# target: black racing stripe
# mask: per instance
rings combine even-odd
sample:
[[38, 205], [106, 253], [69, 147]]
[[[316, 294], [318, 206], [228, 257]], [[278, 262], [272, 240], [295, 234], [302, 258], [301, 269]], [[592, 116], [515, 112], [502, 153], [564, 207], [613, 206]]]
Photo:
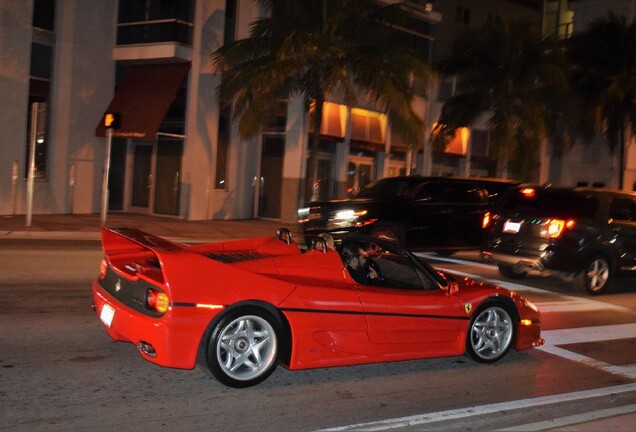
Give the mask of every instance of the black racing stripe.
[[462, 320], [469, 320], [471, 316], [441, 316], [435, 315], [415, 314], [380, 312], [347, 311], [333, 310], [310, 309], [300, 308], [282, 308], [281, 311], [286, 312], [311, 313], [326, 314], [356, 315], [367, 315], [378, 316], [397, 317], [418, 318], [429, 319], [433, 318], [437, 319]]
[[179, 302], [175, 302], [171, 303], [171, 306], [184, 307], [196, 307], [197, 305], [197, 303]]

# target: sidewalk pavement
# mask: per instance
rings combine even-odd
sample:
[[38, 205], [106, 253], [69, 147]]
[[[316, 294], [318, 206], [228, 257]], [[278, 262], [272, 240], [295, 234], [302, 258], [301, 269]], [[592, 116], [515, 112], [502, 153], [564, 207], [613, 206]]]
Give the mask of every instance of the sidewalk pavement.
[[[112, 213], [107, 215], [105, 226], [117, 228], [137, 228], [161, 237], [189, 242], [201, 242], [265, 236], [274, 236], [280, 227], [288, 228], [297, 242], [303, 242], [302, 230], [298, 223], [258, 219], [188, 221], [176, 218], [126, 213]], [[30, 227], [26, 225], [26, 215], [0, 215], [0, 239], [96, 240], [100, 239], [101, 216], [97, 214], [32, 215]]]

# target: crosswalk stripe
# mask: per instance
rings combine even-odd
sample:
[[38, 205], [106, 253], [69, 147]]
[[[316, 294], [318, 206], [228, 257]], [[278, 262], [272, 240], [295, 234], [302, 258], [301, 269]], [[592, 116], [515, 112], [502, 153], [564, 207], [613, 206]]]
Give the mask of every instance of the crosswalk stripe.
[[333, 431], [377, 431], [418, 426], [444, 421], [460, 419], [518, 409], [530, 409], [536, 407], [554, 404], [607, 396], [622, 393], [636, 392], [636, 383], [631, 383], [609, 387], [566, 393], [491, 404], [416, 415], [348, 425], [324, 429], [320, 432]]
[[580, 328], [563, 329], [542, 331], [541, 335], [545, 340], [545, 344], [537, 348], [543, 351], [587, 366], [596, 368], [612, 374], [622, 376], [631, 379], [636, 379], [636, 364], [624, 365], [613, 365], [576, 353], [563, 348], [563, 345], [582, 343], [590, 343], [604, 341], [610, 341], [623, 339], [636, 338], [636, 323], [600, 326]]
[[547, 330], [542, 331], [542, 337], [546, 340], [546, 344], [555, 345], [563, 345], [588, 342], [594, 342], [632, 338], [636, 338], [636, 323], [623, 324], [599, 326], [572, 328], [565, 329]]
[[[625, 307], [590, 299], [558, 294], [542, 289], [511, 282], [488, 278], [475, 274], [460, 271], [453, 269], [449, 269], [439, 268], [441, 270], [458, 275], [500, 286], [507, 289], [520, 293], [525, 292], [532, 292], [546, 294], [563, 299], [563, 301], [545, 302], [546, 306], [545, 310], [540, 306], [544, 303], [538, 302], [535, 303], [541, 312], [559, 312], [587, 310], [597, 310], [604, 309], [615, 310], [625, 312], [632, 312], [631, 308]], [[571, 302], [569, 305], [565, 302]]]

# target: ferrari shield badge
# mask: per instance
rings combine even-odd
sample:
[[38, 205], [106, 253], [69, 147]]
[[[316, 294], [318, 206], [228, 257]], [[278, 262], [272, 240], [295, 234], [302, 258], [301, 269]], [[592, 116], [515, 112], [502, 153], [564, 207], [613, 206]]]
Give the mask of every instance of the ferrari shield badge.
[[465, 311], [468, 315], [471, 312], [472, 308], [472, 304], [470, 303], [465, 303], [464, 305]]

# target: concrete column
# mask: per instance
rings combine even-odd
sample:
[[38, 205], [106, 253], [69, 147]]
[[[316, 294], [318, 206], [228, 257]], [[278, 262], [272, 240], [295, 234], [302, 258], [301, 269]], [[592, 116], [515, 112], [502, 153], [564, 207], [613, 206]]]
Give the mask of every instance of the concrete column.
[[[32, 1], [5, 1], [0, 3], [0, 56], [2, 60], [0, 78], [0, 125], [3, 133], [0, 142], [0, 200], [0, 215], [25, 212], [26, 183], [24, 182], [26, 161], [28, 97], [29, 91], [29, 75], [32, 27], [33, 8]], [[14, 188], [11, 175], [15, 161], [18, 169], [18, 178], [15, 183], [15, 205], [12, 197]]]
[[351, 129], [351, 110], [348, 106], [344, 115], [344, 137], [343, 142], [337, 145], [336, 150], [336, 180], [337, 184], [336, 189], [336, 193], [339, 198], [345, 198], [346, 196], [347, 175], [350, 151]]
[[297, 220], [297, 209], [304, 204], [304, 189], [307, 161], [308, 134], [307, 123], [307, 114], [304, 108], [304, 100], [301, 98], [297, 98], [288, 104], [287, 115], [285, 147], [283, 166], [283, 178], [281, 194], [282, 198], [281, 203], [281, 219], [287, 222]]
[[548, 140], [544, 138], [541, 142], [539, 158], [539, 184], [544, 184], [549, 182], [550, 162], [550, 158]]
[[[225, 1], [220, 0], [196, 2], [196, 7], [193, 37], [192, 60], [188, 84], [188, 99], [186, 118], [186, 137], [184, 144], [182, 167], [182, 215], [191, 220], [214, 219], [224, 219], [236, 216], [225, 204], [230, 195], [230, 188], [237, 188], [237, 179], [226, 178], [226, 189], [215, 189], [214, 181], [215, 177], [218, 137], [218, 123], [220, 111], [216, 88], [220, 83], [220, 76], [214, 74], [209, 58], [210, 54], [220, 47], [223, 39]], [[228, 151], [227, 171], [228, 177], [237, 161], [231, 160]]]

